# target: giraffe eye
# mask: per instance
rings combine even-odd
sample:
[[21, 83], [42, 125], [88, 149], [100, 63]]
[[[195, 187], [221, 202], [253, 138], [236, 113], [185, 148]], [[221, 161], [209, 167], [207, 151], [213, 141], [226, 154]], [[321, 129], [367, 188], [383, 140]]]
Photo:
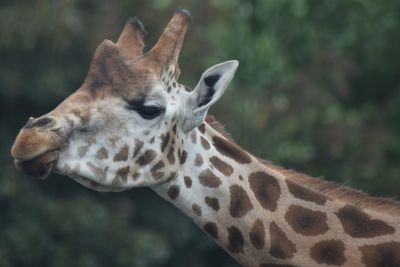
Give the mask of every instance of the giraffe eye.
[[162, 107], [154, 105], [150, 105], [148, 106], [144, 105], [143, 100], [130, 100], [132, 101], [127, 101], [127, 107], [128, 109], [136, 111], [141, 117], [147, 120], [149, 120], [153, 119], [161, 114], [164, 110]]
[[136, 112], [143, 118], [148, 120], [153, 119], [161, 114], [163, 110], [159, 107], [155, 106], [141, 106], [141, 107], [136, 109]]

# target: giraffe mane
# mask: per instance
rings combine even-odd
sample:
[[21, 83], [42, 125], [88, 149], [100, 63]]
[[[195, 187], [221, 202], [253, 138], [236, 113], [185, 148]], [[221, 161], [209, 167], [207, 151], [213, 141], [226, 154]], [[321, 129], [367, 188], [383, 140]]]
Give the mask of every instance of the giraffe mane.
[[[393, 199], [378, 197], [373, 197], [361, 191], [329, 181], [307, 175], [291, 169], [287, 169], [269, 161], [258, 158], [259, 161], [266, 166], [280, 173], [290, 180], [300, 185], [305, 185], [315, 191], [324, 194], [333, 199], [337, 199], [358, 207], [364, 209], [386, 214], [392, 216], [400, 216], [400, 202]], [[224, 126], [212, 115], [208, 115], [205, 120], [207, 124], [224, 136], [231, 142], [236, 143], [228, 132], [226, 131]]]
[[326, 195], [331, 198], [340, 200], [360, 208], [386, 214], [392, 216], [400, 216], [400, 202], [393, 199], [380, 197], [373, 197], [361, 191], [329, 181], [307, 175], [294, 170], [285, 168], [260, 158], [260, 162], [269, 167], [279, 172], [289, 179], [301, 185], [305, 185], [316, 191]]
[[205, 119], [205, 122], [215, 130], [221, 134], [230, 141], [236, 143], [230, 134], [230, 133], [227, 132], [224, 125], [220, 122], [212, 115], [207, 115]]

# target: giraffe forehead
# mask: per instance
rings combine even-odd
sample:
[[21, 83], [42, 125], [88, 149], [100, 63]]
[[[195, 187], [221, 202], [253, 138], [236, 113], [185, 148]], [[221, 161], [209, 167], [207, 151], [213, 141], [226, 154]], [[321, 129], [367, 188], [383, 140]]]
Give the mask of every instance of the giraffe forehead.
[[96, 51], [90, 66], [88, 74], [81, 89], [87, 91], [92, 95], [98, 95], [102, 96], [110, 94], [117, 94], [117, 95], [129, 93], [133, 91], [144, 93], [156, 82], [160, 80], [156, 70], [155, 70], [143, 59], [127, 62], [122, 58], [119, 51], [111, 44], [107, 42], [103, 42]]

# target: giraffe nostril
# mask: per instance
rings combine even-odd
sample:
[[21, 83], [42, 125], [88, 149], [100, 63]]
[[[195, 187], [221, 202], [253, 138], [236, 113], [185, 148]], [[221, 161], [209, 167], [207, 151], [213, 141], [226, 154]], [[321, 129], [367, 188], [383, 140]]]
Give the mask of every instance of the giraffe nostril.
[[26, 125], [25, 124], [24, 128], [31, 128], [35, 127], [39, 128], [49, 126], [54, 124], [54, 119], [47, 117], [42, 117], [44, 118], [34, 119], [30, 119]]

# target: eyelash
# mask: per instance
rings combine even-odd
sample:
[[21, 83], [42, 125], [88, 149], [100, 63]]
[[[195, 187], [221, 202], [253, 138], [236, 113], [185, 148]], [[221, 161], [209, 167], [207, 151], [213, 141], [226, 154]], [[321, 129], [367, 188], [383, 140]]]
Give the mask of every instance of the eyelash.
[[136, 111], [141, 117], [147, 120], [150, 120], [155, 118], [161, 114], [164, 110], [163, 108], [156, 106], [146, 106], [142, 104], [144, 103], [128, 103], [127, 109], [128, 107], [128, 109]]

